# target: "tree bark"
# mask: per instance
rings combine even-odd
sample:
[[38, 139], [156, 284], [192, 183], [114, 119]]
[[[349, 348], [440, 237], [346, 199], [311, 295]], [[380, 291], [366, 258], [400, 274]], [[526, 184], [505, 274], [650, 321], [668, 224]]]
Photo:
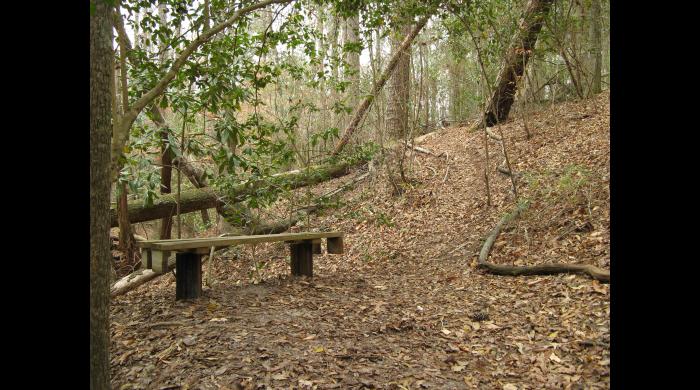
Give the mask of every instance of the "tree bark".
[[415, 38], [427, 22], [431, 15], [430, 14], [425, 16], [416, 24], [411, 32], [403, 40], [399, 49], [392, 57], [379, 79], [375, 84], [371, 93], [367, 95], [360, 105], [356, 107], [351, 121], [345, 129], [341, 138], [336, 145], [332, 154], [334, 156], [339, 154], [345, 146], [363, 118], [374, 99], [384, 86], [398, 64], [400, 57], [399, 53], [402, 53], [405, 49], [409, 47]]
[[408, 111], [410, 92], [410, 79], [411, 55], [410, 46], [402, 47], [400, 37], [402, 35], [406, 36], [410, 34], [410, 25], [406, 24], [401, 27], [400, 30], [391, 34], [391, 39], [392, 55], [399, 55], [396, 67], [389, 81], [389, 90], [387, 102], [387, 131], [389, 135], [399, 139], [403, 139], [407, 133], [408, 123]]
[[591, 94], [597, 94], [601, 92], [602, 66], [601, 28], [601, 7], [600, 0], [592, 0], [591, 5], [590, 28], [591, 53], [593, 65], [592, 75]]
[[127, 184], [123, 182], [118, 185], [118, 193], [117, 214], [119, 229], [119, 249], [123, 255], [122, 259], [126, 259], [129, 264], [133, 264], [136, 254], [136, 248], [130, 222], [128, 216], [128, 197]]
[[[273, 189], [283, 185], [292, 189], [315, 184], [334, 178], [343, 176], [349, 173], [350, 164], [340, 164], [333, 166], [325, 166], [313, 168], [309, 173], [302, 171], [294, 171], [285, 173], [272, 178], [268, 181], [248, 182], [237, 185], [228, 198], [218, 194], [210, 188], [183, 191], [180, 195], [180, 212], [184, 214], [189, 212], [212, 208], [222, 208], [226, 214], [226, 203], [240, 202], [248, 196], [264, 189]], [[161, 218], [175, 213], [177, 206], [176, 197], [170, 194], [159, 198], [151, 206], [145, 206], [142, 200], [138, 200], [129, 202], [129, 221], [133, 223], [142, 222]], [[113, 208], [110, 218], [113, 227], [119, 225]]]
[[[347, 52], [345, 55], [345, 60], [344, 79], [350, 83], [348, 91], [349, 97], [348, 101], [351, 106], [355, 106], [359, 100], [360, 90], [360, 52]], [[345, 20], [344, 35], [344, 44], [355, 44], [359, 43], [358, 39], [359, 21], [359, 14], [355, 14]]]
[[[519, 27], [508, 50], [496, 82], [495, 88], [491, 96], [482, 120], [486, 122], [486, 128], [506, 120], [514, 100], [518, 81], [522, 76], [537, 41], [538, 35], [542, 27], [544, 19], [548, 13], [553, 0], [529, 0], [520, 22]], [[482, 124], [478, 123], [473, 128], [480, 128]]]
[[110, 372], [109, 349], [110, 342], [109, 325], [109, 311], [110, 297], [109, 292], [111, 261], [109, 229], [109, 215], [111, 182], [110, 177], [110, 135], [112, 131], [112, 86], [113, 82], [112, 19], [113, 8], [103, 1], [96, 1], [94, 5], [94, 12], [90, 17], [90, 186], [90, 369], [90, 390], [110, 389]]

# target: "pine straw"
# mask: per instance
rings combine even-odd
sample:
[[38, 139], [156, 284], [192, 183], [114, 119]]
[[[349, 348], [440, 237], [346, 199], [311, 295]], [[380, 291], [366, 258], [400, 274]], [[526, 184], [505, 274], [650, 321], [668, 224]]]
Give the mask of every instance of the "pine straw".
[[[339, 229], [346, 232], [346, 255], [316, 255], [313, 281], [290, 279], [287, 248], [282, 244], [259, 245], [255, 249], [255, 259], [267, 265], [253, 276], [260, 282], [251, 284], [252, 247], [235, 248], [216, 258], [211, 272], [216, 283], [195, 302], [175, 302], [174, 276], [169, 275], [116, 299], [112, 307], [112, 375], [114, 388], [159, 388], [173, 386], [208, 389], [269, 387], [378, 388], [502, 388], [509, 383], [521, 388], [609, 388], [609, 287], [576, 274], [511, 278], [483, 274], [474, 268], [482, 242], [502, 216], [516, 205], [509, 178], [496, 170], [503, 159], [497, 141], [490, 140], [493, 207], [487, 207], [483, 178], [483, 133], [466, 133], [464, 128], [450, 128], [419, 145], [437, 154], [447, 152], [449, 161], [422, 153], [411, 154], [409, 160], [416, 183], [397, 198], [383, 173], [344, 194], [342, 207], [326, 211], [301, 229]], [[503, 125], [510, 161], [517, 176], [518, 193], [531, 201], [530, 209], [500, 235], [489, 257], [493, 263], [527, 265], [556, 261], [609, 267], [609, 111], [607, 92], [590, 101], [564, 103], [531, 115], [527, 122], [534, 138], [527, 140], [520, 120]], [[353, 178], [339, 178], [311, 189], [316, 194], [325, 193]], [[183, 322], [177, 327], [130, 326], [144, 322]], [[474, 323], [472, 313], [486, 309], [489, 320]], [[578, 185], [566, 185], [583, 170], [587, 172]], [[449, 174], [443, 183], [448, 162]]]

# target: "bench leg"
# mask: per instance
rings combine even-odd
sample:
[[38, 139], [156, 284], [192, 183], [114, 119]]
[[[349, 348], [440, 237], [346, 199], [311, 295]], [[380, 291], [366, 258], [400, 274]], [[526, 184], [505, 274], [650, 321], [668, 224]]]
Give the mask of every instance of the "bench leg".
[[202, 282], [201, 255], [194, 253], [176, 253], [176, 300], [199, 298], [202, 292]]
[[344, 250], [343, 237], [328, 237], [327, 240], [327, 250], [329, 254], [340, 254], [344, 253]]
[[321, 241], [321, 239], [315, 239], [311, 241], [313, 246], [312, 249], [313, 254], [322, 254]]
[[292, 275], [297, 276], [303, 276], [313, 277], [313, 245], [311, 240], [290, 244], [291, 270]]

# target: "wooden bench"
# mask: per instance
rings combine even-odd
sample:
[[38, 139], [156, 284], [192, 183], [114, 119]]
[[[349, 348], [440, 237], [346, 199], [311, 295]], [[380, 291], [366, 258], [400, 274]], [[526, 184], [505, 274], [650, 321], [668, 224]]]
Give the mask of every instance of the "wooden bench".
[[269, 242], [287, 242], [290, 246], [291, 274], [296, 276], [303, 275], [313, 277], [313, 254], [321, 254], [321, 241], [324, 237], [327, 241], [327, 249], [329, 254], [340, 254], [344, 253], [342, 232], [306, 232], [302, 233], [290, 233], [227, 237], [178, 239], [138, 241], [136, 245], [142, 249], [142, 268], [151, 269], [157, 273], [167, 273], [170, 269], [168, 259], [174, 251], [176, 256], [176, 300], [198, 298], [202, 293], [202, 277], [201, 256], [208, 253], [212, 247], [218, 249], [241, 244], [253, 244]]

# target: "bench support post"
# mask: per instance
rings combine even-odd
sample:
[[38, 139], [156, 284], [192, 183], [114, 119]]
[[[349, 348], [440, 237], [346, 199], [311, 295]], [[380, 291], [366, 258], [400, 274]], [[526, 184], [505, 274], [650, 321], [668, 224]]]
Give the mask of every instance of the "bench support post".
[[176, 300], [199, 298], [202, 292], [202, 280], [201, 255], [196, 253], [177, 252], [176, 255]]
[[340, 254], [344, 253], [344, 248], [343, 237], [328, 237], [327, 240], [327, 250], [329, 254]]
[[290, 244], [291, 270], [292, 275], [297, 276], [305, 275], [303, 276], [313, 277], [313, 245], [311, 240], [307, 240]]
[[141, 248], [140, 252], [141, 254], [142, 265], [141, 268], [144, 269], [152, 269], [152, 260], [151, 249]]
[[321, 239], [316, 239], [312, 240], [312, 242], [313, 246], [312, 249], [313, 254], [322, 254]]

